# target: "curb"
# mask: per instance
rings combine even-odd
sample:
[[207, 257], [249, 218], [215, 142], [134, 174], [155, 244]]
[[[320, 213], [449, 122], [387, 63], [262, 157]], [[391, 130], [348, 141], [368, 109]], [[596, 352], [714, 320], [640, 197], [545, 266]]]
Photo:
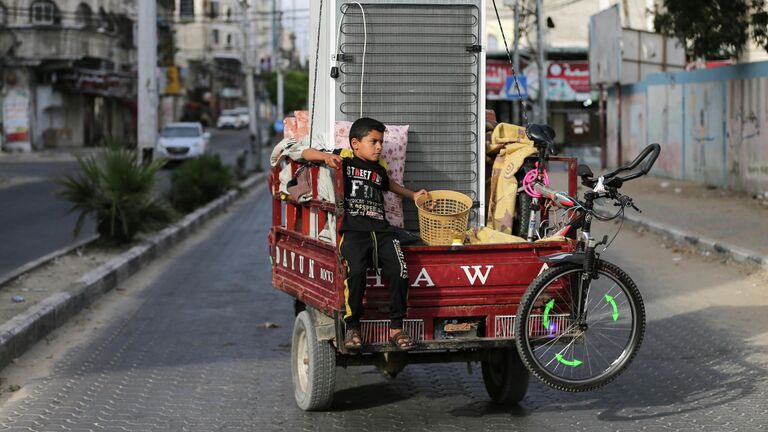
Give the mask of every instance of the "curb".
[[27, 263], [22, 266], [0, 276], [0, 288], [27, 272], [31, 271], [51, 262], [62, 256], [66, 255], [76, 250], [93, 242], [99, 238], [98, 234], [94, 234], [73, 244], [57, 250], [33, 261]]
[[[625, 221], [635, 226], [644, 228], [652, 232], [674, 240], [682, 244], [690, 245], [703, 252], [712, 252], [745, 264], [762, 266], [768, 268], [768, 256], [764, 255], [760, 253], [727, 243], [720, 242], [711, 238], [699, 236], [655, 221], [649, 220], [633, 214], [625, 213]], [[604, 208], [597, 209], [602, 215], [609, 216], [614, 215]]]
[[[209, 220], [223, 212], [240, 197], [267, 177], [267, 173], [258, 173], [239, 183], [240, 189], [231, 191], [205, 206], [187, 215], [180, 221], [152, 235], [141, 244], [132, 248], [83, 276], [66, 290], [48, 297], [0, 326], [0, 368], [4, 368], [23, 353], [30, 347], [84, 308], [134, 274], [162, 253], [184, 240]], [[57, 251], [23, 267], [28, 271], [43, 264], [44, 258], [51, 260], [51, 256], [62, 251]], [[14, 278], [24, 273], [20, 268], [12, 272]]]

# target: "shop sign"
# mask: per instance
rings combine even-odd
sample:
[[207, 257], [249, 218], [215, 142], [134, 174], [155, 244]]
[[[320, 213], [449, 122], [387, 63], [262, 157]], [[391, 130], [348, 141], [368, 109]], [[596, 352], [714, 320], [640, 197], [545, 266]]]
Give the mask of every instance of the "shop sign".
[[10, 90], [3, 100], [3, 108], [4, 132], [6, 142], [29, 142], [29, 93], [25, 90]]
[[163, 69], [165, 73], [164, 75], [165, 79], [164, 84], [164, 95], [178, 95], [182, 94], [182, 88], [180, 74], [178, 66], [170, 66]]
[[505, 87], [507, 82], [507, 78], [512, 76], [511, 69], [512, 71], [511, 65], [507, 62], [488, 60], [486, 64], [486, 96], [488, 100], [506, 100]]
[[129, 76], [119, 75], [113, 72], [108, 72], [96, 70], [91, 70], [77, 69], [75, 70], [68, 70], [59, 74], [57, 78], [57, 86], [66, 90], [97, 95], [101, 96], [127, 98], [131, 97], [132, 80]]
[[548, 87], [547, 98], [552, 101], [584, 101], [590, 98], [589, 65], [588, 61], [552, 61], [548, 63], [547, 76], [547, 83]]
[[238, 88], [236, 88], [226, 87], [221, 90], [221, 97], [224, 98], [238, 98], [242, 97], [242, 90]]

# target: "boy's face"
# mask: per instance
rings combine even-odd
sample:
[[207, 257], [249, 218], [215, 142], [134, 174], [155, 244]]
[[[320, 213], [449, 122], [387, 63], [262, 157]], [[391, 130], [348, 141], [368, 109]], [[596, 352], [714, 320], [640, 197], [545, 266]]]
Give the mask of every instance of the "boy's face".
[[383, 133], [376, 130], [372, 130], [360, 140], [353, 138], [351, 144], [354, 154], [361, 159], [371, 162], [378, 162], [382, 150], [383, 142]]

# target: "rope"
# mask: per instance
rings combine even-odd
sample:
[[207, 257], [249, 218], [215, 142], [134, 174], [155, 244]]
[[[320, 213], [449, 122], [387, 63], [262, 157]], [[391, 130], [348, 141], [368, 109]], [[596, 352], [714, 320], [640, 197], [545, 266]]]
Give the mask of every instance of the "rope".
[[521, 113], [523, 117], [524, 122], [524, 126], [527, 128], [529, 124], [529, 121], [523, 100], [519, 84], [518, 77], [517, 73], [514, 68], [514, 63], [511, 56], [503, 27], [498, 10], [496, 4], [496, 0], [492, 0], [496, 16], [502, 36], [509, 62], [510, 62], [512, 72], [516, 90], [519, 98], [520, 103]]
[[310, 115], [309, 148], [312, 148], [312, 142], [314, 133], [314, 119], [316, 98], [316, 94], [318, 70], [320, 45], [323, 4], [323, 0], [320, 0], [319, 7], [319, 14], [317, 34], [316, 51], [314, 71], [313, 84], [312, 103]]

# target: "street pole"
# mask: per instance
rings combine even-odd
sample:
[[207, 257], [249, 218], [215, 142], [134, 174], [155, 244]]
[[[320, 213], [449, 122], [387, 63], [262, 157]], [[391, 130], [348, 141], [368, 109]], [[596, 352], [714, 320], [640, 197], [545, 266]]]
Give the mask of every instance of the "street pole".
[[[514, 4], [514, 40], [513, 63], [514, 72], [517, 74], [521, 74], [520, 67], [519, 42], [520, 27], [519, 23], [520, 17], [520, 0], [516, 0]], [[522, 100], [518, 100], [513, 103], [513, 113], [512, 120], [515, 125], [520, 125], [520, 107], [523, 102]]]
[[157, 35], [156, 0], [138, 0], [138, 116], [138, 148], [140, 152], [140, 156], [144, 162], [150, 162], [157, 138], [158, 120], [157, 116], [158, 110], [158, 95], [156, 71], [157, 65]]
[[245, 50], [244, 61], [246, 73], [246, 89], [248, 102], [249, 118], [249, 129], [250, 149], [254, 159], [255, 170], [260, 173], [262, 164], [261, 155], [261, 144], [259, 122], [256, 105], [256, 101], [254, 77], [254, 49], [250, 7], [249, 3], [245, 0], [241, 0], [241, 4], [244, 17], [242, 22], [243, 24], [244, 48]]
[[285, 114], [284, 109], [284, 79], [282, 70], [279, 37], [279, 25], [281, 17], [278, 13], [277, 0], [272, 0], [272, 15], [273, 19], [272, 24], [273, 50], [273, 66], [275, 69], [277, 76], [277, 114], [275, 120], [282, 120]]
[[539, 123], [547, 124], [548, 119], [547, 104], [547, 88], [548, 88], [546, 76], [546, 44], [544, 40], [544, 32], [543, 15], [542, 0], [536, 0], [537, 28], [538, 71], [539, 75], [539, 92], [540, 114]]

